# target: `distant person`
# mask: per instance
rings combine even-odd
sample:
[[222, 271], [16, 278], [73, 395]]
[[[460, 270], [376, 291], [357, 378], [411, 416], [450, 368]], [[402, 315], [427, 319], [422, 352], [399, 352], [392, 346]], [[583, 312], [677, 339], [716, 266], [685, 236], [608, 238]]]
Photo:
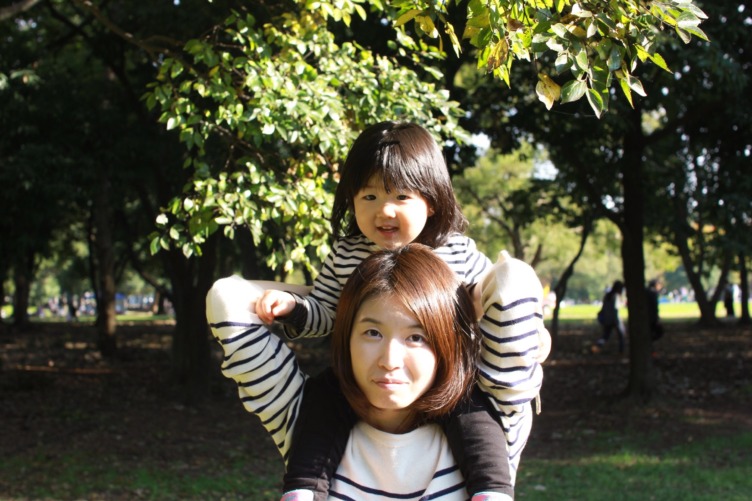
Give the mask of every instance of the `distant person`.
[[648, 315], [651, 337], [653, 341], [660, 339], [663, 335], [664, 331], [663, 327], [660, 321], [659, 312], [659, 293], [660, 287], [657, 280], [651, 280], [648, 284], [646, 291], [648, 306]]
[[601, 309], [598, 313], [597, 318], [599, 323], [602, 327], [602, 337], [598, 339], [592, 349], [593, 353], [599, 353], [603, 348], [610, 337], [612, 331], [616, 330], [618, 336], [619, 346], [619, 353], [623, 353], [625, 340], [624, 327], [619, 317], [618, 310], [620, 306], [620, 298], [624, 288], [624, 284], [620, 280], [616, 280], [604, 296]]
[[735, 317], [734, 304], [734, 284], [728, 284], [724, 291], [724, 304], [726, 311], [727, 317]]

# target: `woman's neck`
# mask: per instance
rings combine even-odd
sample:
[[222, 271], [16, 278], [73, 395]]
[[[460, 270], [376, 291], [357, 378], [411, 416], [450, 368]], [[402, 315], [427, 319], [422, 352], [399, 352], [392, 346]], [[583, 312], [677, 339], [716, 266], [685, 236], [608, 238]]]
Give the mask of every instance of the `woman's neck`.
[[387, 410], [371, 408], [367, 417], [363, 420], [367, 423], [377, 429], [388, 433], [397, 434], [401, 434], [406, 433], [415, 429], [417, 425], [417, 417], [413, 411], [409, 409]]

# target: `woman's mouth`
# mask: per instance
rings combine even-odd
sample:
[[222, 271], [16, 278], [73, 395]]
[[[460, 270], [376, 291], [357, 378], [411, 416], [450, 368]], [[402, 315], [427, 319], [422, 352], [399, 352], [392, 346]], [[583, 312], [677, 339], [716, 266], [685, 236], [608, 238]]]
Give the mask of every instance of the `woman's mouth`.
[[392, 389], [397, 388], [405, 384], [405, 381], [400, 380], [396, 379], [379, 379], [374, 381], [378, 386], [387, 389]]

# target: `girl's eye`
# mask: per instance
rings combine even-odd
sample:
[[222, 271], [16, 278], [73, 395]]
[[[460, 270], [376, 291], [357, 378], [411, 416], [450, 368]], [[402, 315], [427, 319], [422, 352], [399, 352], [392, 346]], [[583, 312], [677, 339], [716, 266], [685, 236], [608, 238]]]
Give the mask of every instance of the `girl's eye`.
[[375, 200], [375, 195], [371, 194], [366, 194], [362, 196], [363, 201], [364, 200], [369, 201]]
[[397, 200], [402, 200], [400, 201], [408, 200], [412, 197], [411, 196], [410, 194], [400, 194], [398, 195], [397, 196]]

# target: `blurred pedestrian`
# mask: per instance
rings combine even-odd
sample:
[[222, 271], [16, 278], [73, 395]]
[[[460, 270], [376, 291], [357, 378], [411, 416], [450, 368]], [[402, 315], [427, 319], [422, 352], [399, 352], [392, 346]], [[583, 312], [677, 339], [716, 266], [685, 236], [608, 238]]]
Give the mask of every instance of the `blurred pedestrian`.
[[728, 317], [735, 317], [734, 304], [734, 284], [728, 283], [724, 291], [724, 304], [726, 311]]
[[658, 280], [654, 280], [649, 281], [646, 292], [648, 307], [648, 312], [649, 326], [652, 340], [654, 341], [660, 339], [664, 333], [664, 329], [660, 321], [659, 312], [659, 296], [660, 286]]
[[606, 293], [603, 298], [601, 310], [598, 312], [597, 319], [602, 328], [602, 336], [596, 342], [592, 349], [593, 353], [599, 353], [603, 348], [610, 337], [612, 331], [616, 330], [618, 336], [619, 346], [619, 353], [624, 353], [625, 336], [623, 323], [619, 317], [620, 298], [624, 288], [623, 282], [619, 280], [615, 280], [610, 288]]

